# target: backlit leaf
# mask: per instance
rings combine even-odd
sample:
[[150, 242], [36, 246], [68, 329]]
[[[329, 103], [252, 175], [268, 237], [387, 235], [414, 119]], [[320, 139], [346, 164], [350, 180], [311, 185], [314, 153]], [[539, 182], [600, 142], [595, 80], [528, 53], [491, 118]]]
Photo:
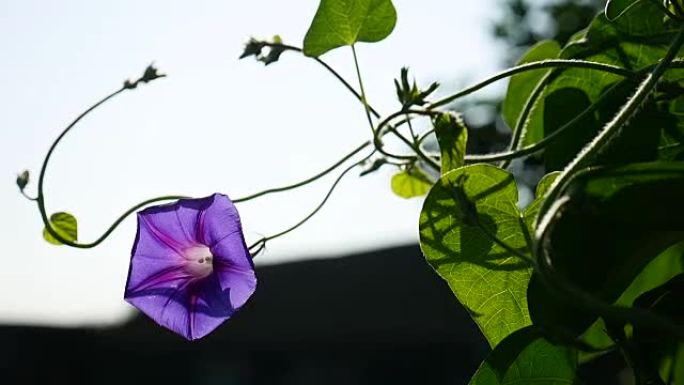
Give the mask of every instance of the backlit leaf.
[[[502, 105], [502, 112], [504, 120], [509, 128], [514, 128], [516, 125], [524, 105], [537, 85], [550, 70], [548, 69], [539, 69], [541, 70], [528, 71], [518, 74], [512, 77], [509, 83], [505, 100]], [[521, 64], [548, 59], [557, 58], [560, 52], [560, 46], [556, 41], [550, 40], [545, 40], [536, 44], [529, 49], [517, 64]]]
[[441, 155], [441, 170], [442, 174], [460, 167], [464, 165], [464, 159], [466, 148], [468, 133], [465, 124], [460, 116], [452, 113], [443, 113], [434, 119], [433, 124], [440, 149]]
[[432, 186], [432, 183], [427, 175], [421, 170], [413, 167], [406, 170], [401, 171], [393, 176], [391, 182], [391, 186], [394, 193], [399, 196], [407, 199], [422, 196], [426, 194]]
[[[77, 222], [74, 216], [65, 212], [59, 212], [51, 215], [49, 220], [54, 230], [63, 238], [68, 241], [75, 242], [78, 234], [77, 229]], [[55, 245], [62, 245], [62, 243], [50, 234], [47, 229], [43, 229], [43, 238], [48, 242]]]
[[304, 40], [303, 50], [306, 56], [317, 57], [333, 49], [343, 46], [352, 45], [358, 42], [377, 42], [383, 40], [391, 33], [395, 26], [397, 18], [396, 11], [391, 0], [321, 0], [319, 7]]
[[[523, 215], [518, 208], [518, 192], [512, 174], [490, 165], [479, 164], [460, 168], [446, 173], [431, 189], [424, 203], [419, 222], [421, 249], [428, 262], [447, 283], [458, 299], [467, 309], [491, 345], [495, 346], [509, 334], [530, 324], [526, 294], [530, 271], [527, 263], [495, 243], [490, 235], [494, 235], [509, 246], [523, 253], [529, 253], [525, 232], [531, 232], [531, 226], [538, 211], [539, 202], [532, 203]], [[554, 176], [550, 176], [540, 187], [542, 193]]]
[[500, 343], [483, 363], [470, 381], [469, 385], [504, 385], [533, 384], [556, 385], [569, 385], [574, 383], [575, 377], [576, 362], [573, 352], [568, 348], [554, 345], [544, 339], [541, 333], [534, 327], [527, 327], [512, 334]]

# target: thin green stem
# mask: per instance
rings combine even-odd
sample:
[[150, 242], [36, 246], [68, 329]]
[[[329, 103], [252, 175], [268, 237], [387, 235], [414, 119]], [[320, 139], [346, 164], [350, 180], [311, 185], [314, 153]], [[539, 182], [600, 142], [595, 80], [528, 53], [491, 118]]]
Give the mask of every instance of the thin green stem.
[[608, 100], [612, 97], [617, 89], [622, 86], [622, 82], [614, 85], [608, 90], [595, 102], [571, 120], [560, 127], [555, 131], [534, 144], [522, 148], [517, 150], [510, 150], [500, 153], [477, 155], [467, 155], [465, 158], [466, 163], [492, 162], [497, 161], [510, 160], [540, 152], [570, 129], [585, 119], [590, 116]]
[[488, 86], [489, 85], [498, 81], [517, 74], [533, 70], [548, 68], [583, 68], [606, 72], [625, 77], [634, 77], [636, 74], [632, 71], [613, 65], [588, 61], [569, 59], [553, 59], [527, 63], [508, 69], [478, 83], [432, 103], [425, 108], [431, 110], [448, 104], [459, 98], [466, 96]]
[[414, 144], [418, 143], [417, 142], [418, 137], [415, 132], [413, 127], [412, 120], [409, 116], [410, 115], [406, 114], [406, 120], [405, 120], [408, 126], [411, 137]]
[[365, 162], [373, 156], [376, 150], [373, 150], [370, 154], [346, 168], [336, 179], [333, 183], [322, 201], [318, 204], [316, 208], [305, 217], [294, 225], [276, 234], [264, 237], [249, 246], [249, 251], [258, 247], [257, 251], [253, 253], [253, 257], [265, 247], [266, 243], [270, 241], [285, 235], [295, 230], [303, 225], [319, 212], [329, 199], [339, 183], [351, 170]]
[[44, 226], [46, 230], [50, 235], [63, 244], [73, 247], [86, 249], [95, 247], [104, 241], [121, 223], [124, 219], [139, 209], [150, 204], [162, 201], [186, 198], [183, 196], [164, 196], [147, 200], [132, 207], [123, 214], [98, 238], [94, 242], [88, 243], [80, 243], [71, 241], [61, 236], [54, 228], [49, 220], [45, 206], [44, 184], [47, 167], [53, 153], [58, 145], [62, 140], [73, 128], [78, 123], [87, 115], [105, 103], [126, 90], [136, 88], [141, 81], [145, 83], [165, 75], [157, 75], [156, 70], [152, 77], [148, 78], [144, 77], [132, 83], [126, 82], [124, 86], [103, 98], [84, 111], [64, 129], [51, 145], [44, 159], [39, 176], [38, 183], [37, 194], [37, 198], [29, 198], [36, 201]]
[[[547, 83], [560, 72], [554, 71], [544, 75], [544, 76], [536, 85], [532, 92], [527, 99], [513, 129], [512, 137], [508, 149], [510, 151], [517, 150], [522, 138], [525, 134], [528, 118], [532, 110], [538, 99], [544, 91]], [[511, 163], [510, 159], [505, 159], [499, 165], [499, 167], [506, 169]]]
[[313, 176], [296, 183], [276, 188], [272, 188], [240, 198], [233, 200], [234, 203], [241, 203], [270, 194], [282, 192], [298, 188], [313, 182], [325, 176], [370, 145], [371, 141], [366, 141], [347, 154], [338, 161], [329, 167]]
[[[563, 69], [556, 69], [556, 70], [548, 73], [539, 81], [526, 101], [516, 123], [508, 149], [509, 152], [514, 152], [520, 149], [521, 139], [527, 135], [528, 119], [537, 101], [547, 86], [555, 77], [559, 76]], [[632, 72], [632, 76], [626, 79], [633, 79], [637, 76], [654, 68], [654, 66], [649, 66], [636, 72]], [[502, 168], [507, 168], [513, 158], [506, 158], [498, 166]]]
[[356, 50], [354, 45], [352, 43], [351, 48], [353, 54], [353, 58], [361, 95], [361, 101], [363, 105], [369, 125], [373, 134], [374, 141], [377, 148], [382, 147], [382, 145], [379, 141], [379, 137], [377, 135], [376, 129], [374, 125], [373, 120], [371, 116], [370, 108], [367, 99], [367, 95], [365, 91]]
[[29, 195], [22, 189], [20, 192], [26, 199], [30, 201], [36, 202], [38, 201], [38, 197], [32, 197]]
[[[354, 88], [344, 77], [325, 61], [317, 57], [308, 57], [315, 61], [323, 67], [331, 74], [351, 93], [360, 101], [363, 101], [362, 95], [355, 90]], [[286, 50], [290, 50], [299, 53], [303, 55], [303, 51], [301, 48], [293, 46], [280, 43], [262, 42], [261, 43], [268, 47], [274, 48], [274, 47]], [[372, 106], [368, 105], [368, 108], [373, 116], [380, 119], [380, 113], [375, 110]]]
[[431, 135], [435, 132], [435, 128], [431, 128], [420, 136], [417, 140], [417, 144], [420, 145]]
[[[434, 111], [429, 111], [408, 109], [410, 110], [402, 110], [391, 114], [378, 124], [377, 129], [378, 136], [383, 136], [386, 132], [382, 129], [386, 127], [388, 131], [398, 133], [395, 127], [391, 125], [392, 120], [404, 115], [408, 116], [412, 114], [427, 116], [434, 116], [439, 114], [442, 112]], [[416, 145], [401, 135], [396, 135], [413, 150], [420, 159], [427, 163], [430, 167], [439, 172], [441, 168], [439, 164], [433, 159], [422, 151], [419, 145]]]
[[[449, 103], [456, 99], [481, 89], [499, 80], [524, 72], [546, 68], [589, 68], [613, 73], [627, 77], [635, 76], [634, 72], [616, 66], [579, 60], [547, 60], [538, 62], [527, 63], [502, 72], [473, 86], [467, 88], [441, 100], [435, 102], [428, 106], [426, 111], [411, 110], [407, 112], [416, 114], [431, 115], [433, 109]], [[515, 152], [512, 147], [506, 152], [498, 154], [466, 156], [466, 161], [473, 162], [484, 162], [511, 159], [537, 152], [549, 142], [544, 139], [539, 143]], [[313, 58], [334, 76], [377, 118], [381, 116], [365, 99], [363, 89], [360, 95], [336, 70], [319, 58]], [[440, 166], [429, 156], [420, 150], [420, 146], [431, 132], [425, 134], [417, 140], [417, 147], [396, 130], [388, 128], [388, 131], [394, 134], [414, 151], [418, 147], [417, 155], [438, 171]], [[384, 120], [373, 130], [380, 137], [385, 136], [381, 129], [386, 126], [402, 112], [397, 112]], [[264, 42], [266, 46], [280, 48], [302, 53], [301, 48], [283, 44]], [[391, 158], [402, 160], [409, 159], [413, 157], [387, 153], [384, 149], [379, 149], [381, 153]], [[357, 74], [360, 78], [360, 72], [358, 68], [358, 61], [355, 54], [355, 62], [357, 69]], [[518, 140], [514, 139], [513, 143], [516, 147]], [[354, 55], [356, 51], [352, 45]], [[522, 130], [516, 130], [520, 134]]]
[[[351, 45], [352, 53], [360, 90], [361, 101], [364, 107], [367, 119], [373, 135], [373, 142], [375, 147], [379, 152], [388, 157], [400, 160], [414, 158], [411, 156], [406, 156], [393, 154], [388, 152], [383, 149], [383, 144], [381, 141], [381, 137], [379, 128], [376, 129], [371, 116], [371, 109], [367, 99], [367, 95], [365, 91], [363, 80], [360, 69], [357, 53], [354, 45]], [[389, 131], [391, 132], [410, 147], [413, 148], [412, 143], [405, 138], [396, 128], [389, 126]]]

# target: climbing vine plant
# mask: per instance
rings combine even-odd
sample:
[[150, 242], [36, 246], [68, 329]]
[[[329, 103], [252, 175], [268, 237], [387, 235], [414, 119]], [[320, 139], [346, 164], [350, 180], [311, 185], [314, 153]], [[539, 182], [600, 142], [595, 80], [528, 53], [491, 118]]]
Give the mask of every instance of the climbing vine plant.
[[[250, 39], [241, 58], [253, 57], [267, 65], [277, 62], [285, 52], [295, 52], [316, 61], [357, 98], [368, 121], [370, 138], [328, 168], [303, 181], [231, 200], [219, 195], [198, 200], [180, 196], [166, 196], [147, 200], [124, 212], [102, 236], [89, 243], [79, 242], [76, 217], [64, 211], [47, 216], [43, 183], [49, 160], [59, 142], [81, 118], [118, 94], [165, 76], [150, 66], [139, 80], [129, 82], [88, 109], [61, 133], [48, 151], [39, 175], [36, 197], [26, 192], [30, 173], [24, 172], [16, 179], [21, 193], [36, 203], [45, 226], [44, 239], [53, 244], [92, 249], [105, 240], [128, 215], [147, 207], [139, 216], [139, 233], [131, 266], [134, 277], [129, 277], [130, 302], [162, 324], [190, 339], [200, 338], [228, 318], [250, 296], [255, 284], [249, 265], [234, 255], [257, 255], [268, 242], [301, 226], [325, 204], [339, 180], [355, 167], [363, 167], [362, 176], [388, 166], [397, 170], [390, 183], [393, 192], [404, 198], [426, 196], [418, 222], [421, 248], [427, 263], [442, 277], [478, 326], [493, 350], [470, 380], [470, 385], [509, 384], [566, 384], [583, 382], [577, 375], [578, 366], [610, 351], [619, 351], [639, 384], [684, 384], [684, 58], [684, 3], [680, 0], [609, 0], [600, 15], [562, 47], [552, 40], [533, 45], [516, 66], [439, 100], [432, 97], [439, 84], [419, 87], [404, 68], [395, 82], [399, 108], [388, 115], [376, 110], [366, 96], [355, 47], [359, 42], [376, 43], [390, 35], [398, 19], [392, 0], [322, 0], [301, 48], [283, 43], [279, 36], [266, 40]], [[221, 240], [241, 229], [232, 205], [309, 184], [347, 165], [317, 208], [294, 226], [245, 246], [241, 233], [229, 247], [210, 241], [220, 229], [231, 228]], [[502, 109], [503, 121], [511, 130], [511, 141], [506, 151], [488, 154], [467, 154], [468, 129], [461, 116], [450, 109], [451, 103], [502, 79], [510, 79]], [[144, 253], [182, 247], [174, 232], [155, 227], [166, 210], [175, 210], [182, 230], [189, 223], [198, 228], [177, 267], [145, 273], [157, 259], [145, 260], [145, 269], [136, 267], [136, 258], [147, 258]], [[536, 198], [524, 208], [520, 208], [515, 176], [508, 170], [512, 160], [530, 157], [541, 160], [547, 172], [536, 187]], [[357, 80], [347, 81], [321, 58], [326, 52], [347, 47], [356, 66]], [[190, 319], [186, 324], [157, 315], [155, 297], [169, 296], [161, 308], [177, 301], [186, 311], [168, 311]], [[241, 293], [239, 298], [203, 286], [216, 272], [230, 271], [235, 274], [217, 278], [221, 289], [227, 285]], [[172, 280], [188, 290], [189, 305], [174, 291], [156, 290]], [[406, 145], [403, 153], [391, 152], [383, 143], [395, 139]], [[411, 123], [418, 118], [429, 118], [431, 127], [421, 132]], [[161, 240], [154, 250], [144, 244], [147, 235]], [[162, 201], [178, 201], [175, 205], [149, 206]], [[430, 151], [432, 142], [440, 151]]]

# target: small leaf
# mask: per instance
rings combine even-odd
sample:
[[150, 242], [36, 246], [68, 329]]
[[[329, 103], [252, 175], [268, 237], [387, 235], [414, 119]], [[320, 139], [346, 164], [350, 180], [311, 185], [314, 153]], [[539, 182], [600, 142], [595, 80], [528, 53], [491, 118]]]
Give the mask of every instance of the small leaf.
[[441, 169], [442, 175], [463, 166], [468, 134], [465, 124], [460, 116], [452, 113], [443, 113], [433, 120], [433, 124], [441, 153]]
[[393, 176], [391, 182], [391, 186], [394, 193], [400, 197], [408, 199], [425, 195], [429, 191], [433, 184], [425, 173], [421, 170], [415, 167], [410, 167], [398, 173]]
[[[77, 239], [77, 222], [74, 216], [65, 212], [57, 212], [59, 213], [52, 214], [50, 218], [51, 227], [63, 238], [68, 241], [75, 242]], [[43, 229], [43, 238], [48, 242], [55, 245], [62, 245], [62, 243], [50, 234], [47, 229]]]
[[347, 45], [352, 45], [357, 42], [377, 42], [386, 38], [394, 29], [397, 17], [395, 8], [390, 0], [321, 0], [319, 7], [304, 40], [303, 52], [306, 56], [317, 57], [333, 49]]
[[571, 349], [549, 343], [535, 327], [531, 326], [515, 332], [502, 341], [482, 364], [469, 383], [469, 385], [502, 385], [525, 384], [567, 385], [573, 384], [575, 379], [576, 360]]
[[30, 179], [30, 174], [28, 170], [26, 170], [21, 173], [22, 174], [18, 174], [16, 179], [16, 183], [21, 192], [22, 191], [23, 191], [28, 184]]

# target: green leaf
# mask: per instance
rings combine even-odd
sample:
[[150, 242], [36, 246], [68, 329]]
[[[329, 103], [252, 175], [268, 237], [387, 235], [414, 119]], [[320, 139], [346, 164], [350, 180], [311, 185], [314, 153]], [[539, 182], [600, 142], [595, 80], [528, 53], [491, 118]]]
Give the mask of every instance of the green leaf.
[[609, 21], [613, 21], [624, 14], [628, 9], [631, 5], [632, 6], [641, 0], [609, 0], [606, 5], [605, 12], [606, 17]]
[[[74, 216], [65, 212], [59, 212], [51, 215], [49, 220], [52, 228], [63, 238], [68, 241], [75, 242], [77, 239], [77, 222]], [[62, 245], [62, 243], [50, 234], [47, 229], [43, 229], [43, 238], [48, 242], [55, 245]]]
[[449, 112], [441, 114], [433, 120], [433, 124], [440, 149], [441, 155], [441, 172], [443, 174], [463, 166], [468, 134], [466, 126], [461, 116]]
[[682, 95], [674, 99], [670, 105], [670, 112], [675, 115], [679, 116], [684, 115], [684, 95]]
[[[628, 69], [639, 70], [657, 63], [662, 59], [674, 35], [675, 31], [663, 23], [663, 14], [657, 5], [649, 1], [640, 1], [627, 8], [611, 23], [604, 14], [597, 16], [586, 30], [573, 38], [560, 54], [562, 59], [579, 59], [615, 65]], [[550, 130], [545, 129], [545, 99], [555, 91], [564, 88], [575, 88], [584, 92], [592, 103], [596, 102], [606, 89], [618, 81], [624, 80], [621, 76], [584, 68], [555, 69], [549, 76], [548, 83], [539, 99], [535, 103], [529, 117], [525, 123], [526, 128], [521, 145], [526, 146], [537, 142], [546, 136]], [[623, 94], [618, 94], [611, 98], [616, 101], [612, 110], [606, 112], [599, 120], [600, 126], [604, 124], [616, 114], [615, 108], [625, 104]], [[668, 81], [678, 81], [684, 78], [684, 71], [680, 69], [671, 69], [663, 78]], [[639, 84], [633, 80], [625, 94], [630, 95]], [[660, 130], [659, 126], [650, 130]]]
[[[549, 144], [544, 154], [544, 163], [547, 171], [561, 170], [576, 157], [578, 152], [598, 133], [600, 126], [599, 122], [592, 116], [588, 116], [571, 129], [562, 133], [556, 140]], [[572, 120], [592, 104], [585, 92], [580, 89], [567, 87], [553, 91], [545, 98], [544, 115], [544, 136], [548, 136]]]
[[684, 383], [684, 343], [680, 343], [674, 357], [673, 362], [674, 367], [672, 371], [673, 371], [674, 376], [672, 384]]
[[[519, 74], [512, 77], [509, 83], [506, 96], [502, 106], [502, 112], [504, 120], [510, 129], [516, 126], [523, 107], [537, 85], [550, 70], [546, 69], [539, 69], [541, 70], [527, 71]], [[538, 43], [531, 47], [517, 64], [521, 64], [555, 58], [560, 54], [560, 46], [556, 41], [550, 40], [546, 40]]]
[[670, 280], [679, 274], [684, 273], [684, 241], [666, 250], [651, 261], [622, 294], [616, 302], [617, 305], [632, 306], [635, 299], [639, 296], [648, 291], [652, 290]]
[[[679, 274], [684, 273], [684, 241], [668, 249], [657, 257], [646, 266], [632, 282], [615, 303], [616, 305], [625, 306], [632, 306], [635, 299], [646, 292], [654, 289], [670, 280]], [[581, 340], [593, 347], [607, 349], [614, 345], [614, 341], [605, 333], [606, 327], [602, 319], [598, 319], [582, 336]], [[603, 353], [580, 353], [580, 362], [586, 362]]]
[[491, 345], [495, 346], [509, 334], [530, 324], [526, 296], [526, 290], [531, 271], [527, 264], [494, 242], [488, 234], [493, 234], [512, 248], [528, 254], [528, 247], [524, 231], [531, 231], [525, 225], [533, 222], [525, 220], [517, 207], [518, 193], [512, 174], [491, 165], [480, 164], [460, 168], [446, 173], [431, 189], [424, 203], [419, 222], [421, 249], [428, 262], [448, 284], [459, 300], [468, 310]]
[[303, 51], [306, 56], [317, 57], [333, 49], [347, 45], [352, 45], [358, 42], [377, 42], [386, 38], [393, 30], [396, 24], [397, 17], [395, 8], [390, 0], [321, 0], [319, 7], [304, 40]]
[[425, 173], [421, 170], [414, 166], [412, 166], [394, 175], [391, 181], [391, 186], [394, 193], [399, 196], [407, 199], [422, 196], [426, 194], [429, 191], [433, 184]]
[[[538, 241], [544, 243], [555, 272], [562, 275], [583, 290], [609, 303], [614, 303], [651, 261], [669, 247], [684, 240], [684, 201], [681, 196], [684, 191], [684, 162], [660, 163], [631, 164], [624, 167], [602, 168], [584, 172], [573, 179], [551, 214], [553, 218]], [[534, 323], [571, 337], [581, 335], [596, 319], [596, 315], [583, 310], [578, 304], [551, 295], [534, 274], [529, 286], [528, 295], [530, 313]]]
[[524, 220], [530, 230], [531, 234], [533, 232], [539, 211], [544, 200], [544, 196], [560, 173], [561, 172], [551, 172], [543, 177], [538, 184], [535, 193], [536, 199], [527, 206], [524, 211]]
[[[635, 357], [641, 377], [637, 380], [641, 383], [658, 383], [651, 380], [659, 378], [665, 383], [677, 384], [677, 381], [671, 382], [669, 377], [672, 373], [678, 381], [681, 377], [677, 378], [676, 368], [672, 368], [681, 353], [681, 345], [674, 336], [658, 328], [651, 328], [635, 325], [632, 336], [632, 343], [634, 347]], [[637, 307], [645, 308], [652, 312], [668, 318], [680, 328], [684, 328], [684, 313], [682, 305], [684, 301], [684, 274], [679, 274], [664, 284], [649, 291], [638, 297], [633, 304]]]
[[622, 9], [624, 10], [612, 21], [617, 29], [632, 36], [645, 37], [649, 37], [669, 32], [672, 32], [679, 28], [668, 23], [663, 22], [665, 14], [653, 0], [637, 0]]
[[573, 353], [570, 349], [549, 343], [535, 327], [525, 327], [504, 339], [482, 364], [469, 383], [471, 385], [503, 385], [526, 384], [563, 385], [573, 384], [575, 379], [576, 361]]

